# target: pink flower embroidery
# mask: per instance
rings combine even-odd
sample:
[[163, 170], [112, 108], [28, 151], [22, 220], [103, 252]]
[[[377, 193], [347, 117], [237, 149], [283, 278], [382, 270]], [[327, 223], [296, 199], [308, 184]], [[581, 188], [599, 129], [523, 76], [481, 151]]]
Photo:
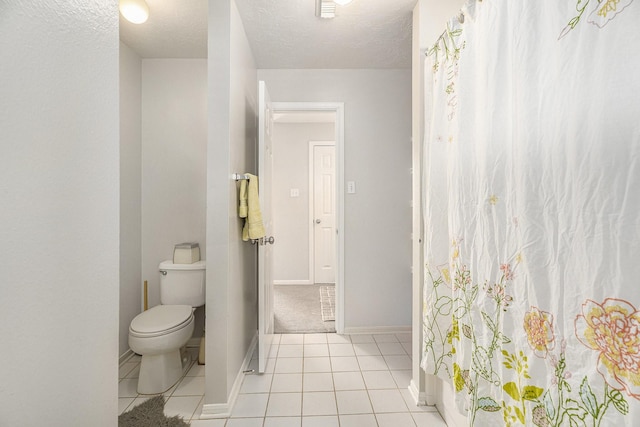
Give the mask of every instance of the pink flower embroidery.
[[539, 310], [537, 307], [531, 307], [531, 310], [526, 313], [524, 317], [523, 326], [527, 334], [527, 339], [530, 346], [534, 351], [535, 355], [541, 358], [546, 358], [550, 350], [553, 350], [555, 343], [555, 339], [553, 325], [553, 315], [547, 312]]
[[578, 339], [586, 346], [598, 352], [598, 370], [608, 385], [617, 390], [623, 390], [633, 398], [640, 400], [640, 314], [633, 305], [626, 301], [612, 298], [606, 298], [601, 305], [591, 300], [586, 300], [582, 306], [582, 314], [577, 315], [575, 321], [575, 332]]

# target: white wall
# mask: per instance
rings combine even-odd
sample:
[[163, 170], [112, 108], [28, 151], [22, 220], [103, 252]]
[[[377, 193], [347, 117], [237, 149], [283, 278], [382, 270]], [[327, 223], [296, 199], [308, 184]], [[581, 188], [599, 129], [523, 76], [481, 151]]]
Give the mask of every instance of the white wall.
[[[159, 304], [159, 279], [158, 266], [161, 261], [172, 259], [174, 245], [183, 242], [196, 242], [200, 244], [201, 258], [206, 259], [206, 207], [207, 95], [207, 59], [143, 59], [142, 66], [142, 281], [147, 280], [149, 288], [149, 308]], [[196, 312], [196, 336], [201, 335], [204, 308]]]
[[256, 172], [256, 107], [257, 85], [255, 64], [234, 0], [209, 0], [208, 80], [209, 84], [209, 133], [207, 155], [208, 168], [207, 179], [207, 251], [209, 255], [207, 275], [206, 375], [205, 409], [215, 413], [227, 411], [232, 388], [240, 371], [243, 360], [257, 331], [257, 247], [241, 240], [242, 223], [237, 214], [237, 183], [230, 178], [233, 173]]
[[[274, 233], [279, 240], [273, 247], [273, 277], [275, 283], [296, 284], [311, 283], [309, 260], [309, 228], [311, 224], [309, 213], [309, 141], [333, 141], [335, 134], [335, 125], [331, 123], [280, 123], [276, 122], [273, 127], [272, 139], [274, 158], [272, 185], [272, 204], [274, 223]], [[290, 191], [293, 187], [299, 190], [299, 197], [290, 197]]]
[[378, 327], [411, 326], [411, 140], [411, 70], [264, 70], [258, 72], [259, 79], [266, 81], [273, 102], [345, 102], [345, 181], [356, 181], [357, 194], [345, 194], [345, 301], [345, 332]]
[[119, 232], [118, 2], [91, 0], [33, 0], [28, 2], [0, 2], [0, 133], [0, 302], [2, 349], [0, 353], [0, 426], [113, 426], [117, 417]]
[[121, 41], [120, 46], [120, 290], [119, 355], [124, 355], [128, 349], [128, 331], [131, 320], [141, 311], [141, 168], [141, 79], [142, 59], [130, 48]]

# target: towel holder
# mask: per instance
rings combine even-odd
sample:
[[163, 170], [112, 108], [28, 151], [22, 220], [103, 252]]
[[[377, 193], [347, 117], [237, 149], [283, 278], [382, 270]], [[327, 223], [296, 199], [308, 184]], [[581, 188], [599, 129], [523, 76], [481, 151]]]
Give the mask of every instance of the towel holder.
[[243, 180], [248, 180], [249, 178], [248, 176], [244, 174], [239, 174], [236, 173], [232, 174], [232, 179], [236, 181]]

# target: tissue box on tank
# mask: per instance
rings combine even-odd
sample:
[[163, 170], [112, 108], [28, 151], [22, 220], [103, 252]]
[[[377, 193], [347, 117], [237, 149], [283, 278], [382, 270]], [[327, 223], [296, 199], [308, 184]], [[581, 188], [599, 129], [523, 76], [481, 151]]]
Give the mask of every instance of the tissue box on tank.
[[176, 244], [174, 248], [173, 261], [174, 264], [191, 264], [200, 261], [200, 249], [198, 243], [185, 242], [185, 243]]

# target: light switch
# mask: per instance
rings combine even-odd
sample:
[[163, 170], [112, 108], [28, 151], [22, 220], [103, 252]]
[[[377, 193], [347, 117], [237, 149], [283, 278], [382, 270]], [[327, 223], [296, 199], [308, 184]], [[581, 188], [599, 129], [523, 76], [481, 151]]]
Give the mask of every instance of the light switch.
[[356, 192], [356, 185], [355, 181], [348, 181], [347, 184], [347, 193], [350, 194], [355, 194]]
[[299, 197], [299, 189], [297, 188], [291, 188], [290, 191], [290, 197], [292, 198]]

